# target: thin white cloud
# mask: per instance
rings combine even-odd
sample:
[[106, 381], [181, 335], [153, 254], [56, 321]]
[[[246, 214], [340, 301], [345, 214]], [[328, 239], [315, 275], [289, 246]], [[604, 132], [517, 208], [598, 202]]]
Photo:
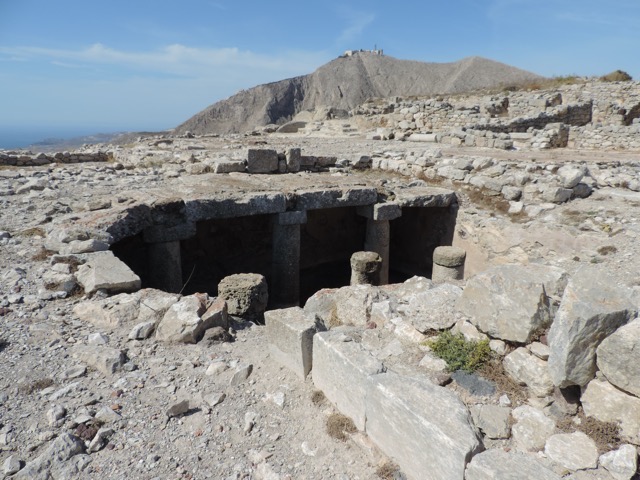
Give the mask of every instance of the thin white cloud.
[[77, 50], [54, 49], [41, 47], [24, 46], [12, 47], [0, 46], [0, 55], [23, 60], [36, 61], [43, 60], [60, 64], [73, 63], [87, 66], [104, 65], [113, 66], [137, 72], [161, 73], [196, 77], [226, 70], [231, 71], [247, 70], [273, 72], [288, 74], [300, 74], [309, 73], [327, 59], [326, 52], [311, 52], [291, 51], [273, 55], [265, 55], [233, 48], [198, 48], [177, 44], [169, 45], [155, 51], [127, 51], [114, 49], [99, 43]]
[[351, 42], [357, 39], [371, 23], [375, 20], [376, 16], [372, 13], [354, 12], [348, 12], [347, 16], [348, 18], [348, 24], [342, 31], [337, 40], [337, 43], [341, 44]]

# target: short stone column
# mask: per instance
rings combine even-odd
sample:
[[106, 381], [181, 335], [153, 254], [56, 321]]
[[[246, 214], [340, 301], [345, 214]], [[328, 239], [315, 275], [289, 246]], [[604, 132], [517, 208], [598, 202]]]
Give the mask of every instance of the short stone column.
[[358, 214], [367, 218], [366, 234], [364, 248], [366, 251], [375, 252], [379, 254], [382, 260], [379, 285], [383, 285], [388, 284], [389, 280], [390, 254], [390, 221], [401, 216], [401, 207], [397, 204], [390, 202], [388, 203], [378, 204], [361, 207], [357, 210]]
[[183, 287], [181, 254], [180, 249], [180, 240], [186, 239], [195, 235], [196, 231], [195, 223], [186, 223], [172, 226], [160, 225], [151, 226], [144, 231], [143, 238], [147, 246], [147, 282], [150, 287], [173, 293], [180, 293]]
[[273, 228], [273, 244], [271, 290], [271, 302], [274, 308], [279, 308], [299, 306], [300, 298], [300, 225], [307, 222], [306, 211], [291, 211], [274, 215]]
[[448, 246], [440, 246], [435, 249], [433, 255], [432, 280], [435, 283], [444, 283], [453, 280], [461, 280], [464, 276], [464, 266], [466, 255], [466, 251], [458, 247]]
[[218, 285], [218, 296], [227, 302], [227, 313], [230, 315], [245, 317], [252, 320], [262, 321], [268, 302], [268, 288], [266, 280], [263, 275], [252, 273], [230, 275], [222, 279]]
[[380, 275], [383, 261], [380, 255], [375, 252], [362, 251], [360, 252], [356, 252], [352, 255], [350, 260], [351, 270], [351, 276], [350, 285], [360, 285], [365, 284], [376, 285], [380, 285]]

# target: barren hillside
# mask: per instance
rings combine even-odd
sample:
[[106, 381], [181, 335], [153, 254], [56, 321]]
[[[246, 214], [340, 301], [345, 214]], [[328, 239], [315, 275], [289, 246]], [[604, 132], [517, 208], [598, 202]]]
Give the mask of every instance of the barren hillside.
[[312, 74], [258, 86], [241, 92], [227, 99], [215, 103], [177, 127], [176, 134], [190, 131], [195, 134], [241, 132], [269, 123], [281, 124], [291, 119], [294, 115], [303, 110], [313, 110], [319, 106], [329, 106], [344, 109], [353, 108], [368, 99], [393, 96], [410, 96], [458, 93], [481, 88], [520, 83], [539, 77], [535, 74], [494, 61], [478, 57], [471, 57], [452, 63], [428, 63], [396, 59], [392, 57], [365, 52], [360, 52], [352, 56], [338, 58], [321, 67]]

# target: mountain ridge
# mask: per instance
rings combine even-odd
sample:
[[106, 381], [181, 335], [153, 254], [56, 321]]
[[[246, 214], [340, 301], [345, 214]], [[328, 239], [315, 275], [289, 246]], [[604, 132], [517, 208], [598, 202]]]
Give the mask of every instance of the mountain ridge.
[[473, 90], [522, 83], [543, 77], [493, 60], [475, 56], [448, 63], [431, 63], [400, 59], [368, 52], [358, 52], [350, 56], [341, 56], [320, 67], [312, 73], [252, 87], [211, 105], [176, 127], [175, 134], [182, 134], [188, 131], [195, 134], [216, 134], [239, 133], [269, 124], [282, 124], [294, 117], [298, 112], [325, 106], [348, 110], [372, 98], [384, 98], [392, 96], [423, 96], [462, 93]]

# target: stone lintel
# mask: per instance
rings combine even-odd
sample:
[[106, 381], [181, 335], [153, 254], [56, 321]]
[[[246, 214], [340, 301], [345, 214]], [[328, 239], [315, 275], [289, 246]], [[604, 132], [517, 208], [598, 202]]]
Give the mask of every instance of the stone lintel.
[[188, 218], [194, 221], [212, 219], [229, 218], [265, 214], [281, 213], [286, 211], [287, 205], [287, 201], [285, 195], [281, 193], [263, 192], [258, 192], [223, 198], [205, 198], [199, 199], [195, 198], [187, 202], [187, 206]]
[[153, 225], [146, 228], [143, 232], [143, 238], [145, 243], [154, 243], [178, 241], [187, 239], [196, 235], [196, 226], [195, 222], [187, 222], [176, 225]]
[[295, 191], [296, 208], [299, 210], [306, 210], [321, 209], [339, 207], [360, 206], [374, 204], [377, 200], [377, 190], [372, 187], [352, 187], [347, 189], [339, 188], [304, 190]]
[[453, 191], [436, 187], [412, 187], [404, 189], [399, 189], [395, 191], [395, 201], [402, 207], [447, 207], [457, 203], [457, 197]]
[[302, 210], [303, 211], [290, 211], [279, 213], [276, 217], [276, 221], [277, 225], [296, 225], [305, 224], [307, 221], [307, 215], [306, 211]]
[[399, 218], [402, 214], [402, 210], [399, 204], [391, 202], [369, 205], [358, 207], [357, 212], [360, 216], [377, 221], [387, 221]]

